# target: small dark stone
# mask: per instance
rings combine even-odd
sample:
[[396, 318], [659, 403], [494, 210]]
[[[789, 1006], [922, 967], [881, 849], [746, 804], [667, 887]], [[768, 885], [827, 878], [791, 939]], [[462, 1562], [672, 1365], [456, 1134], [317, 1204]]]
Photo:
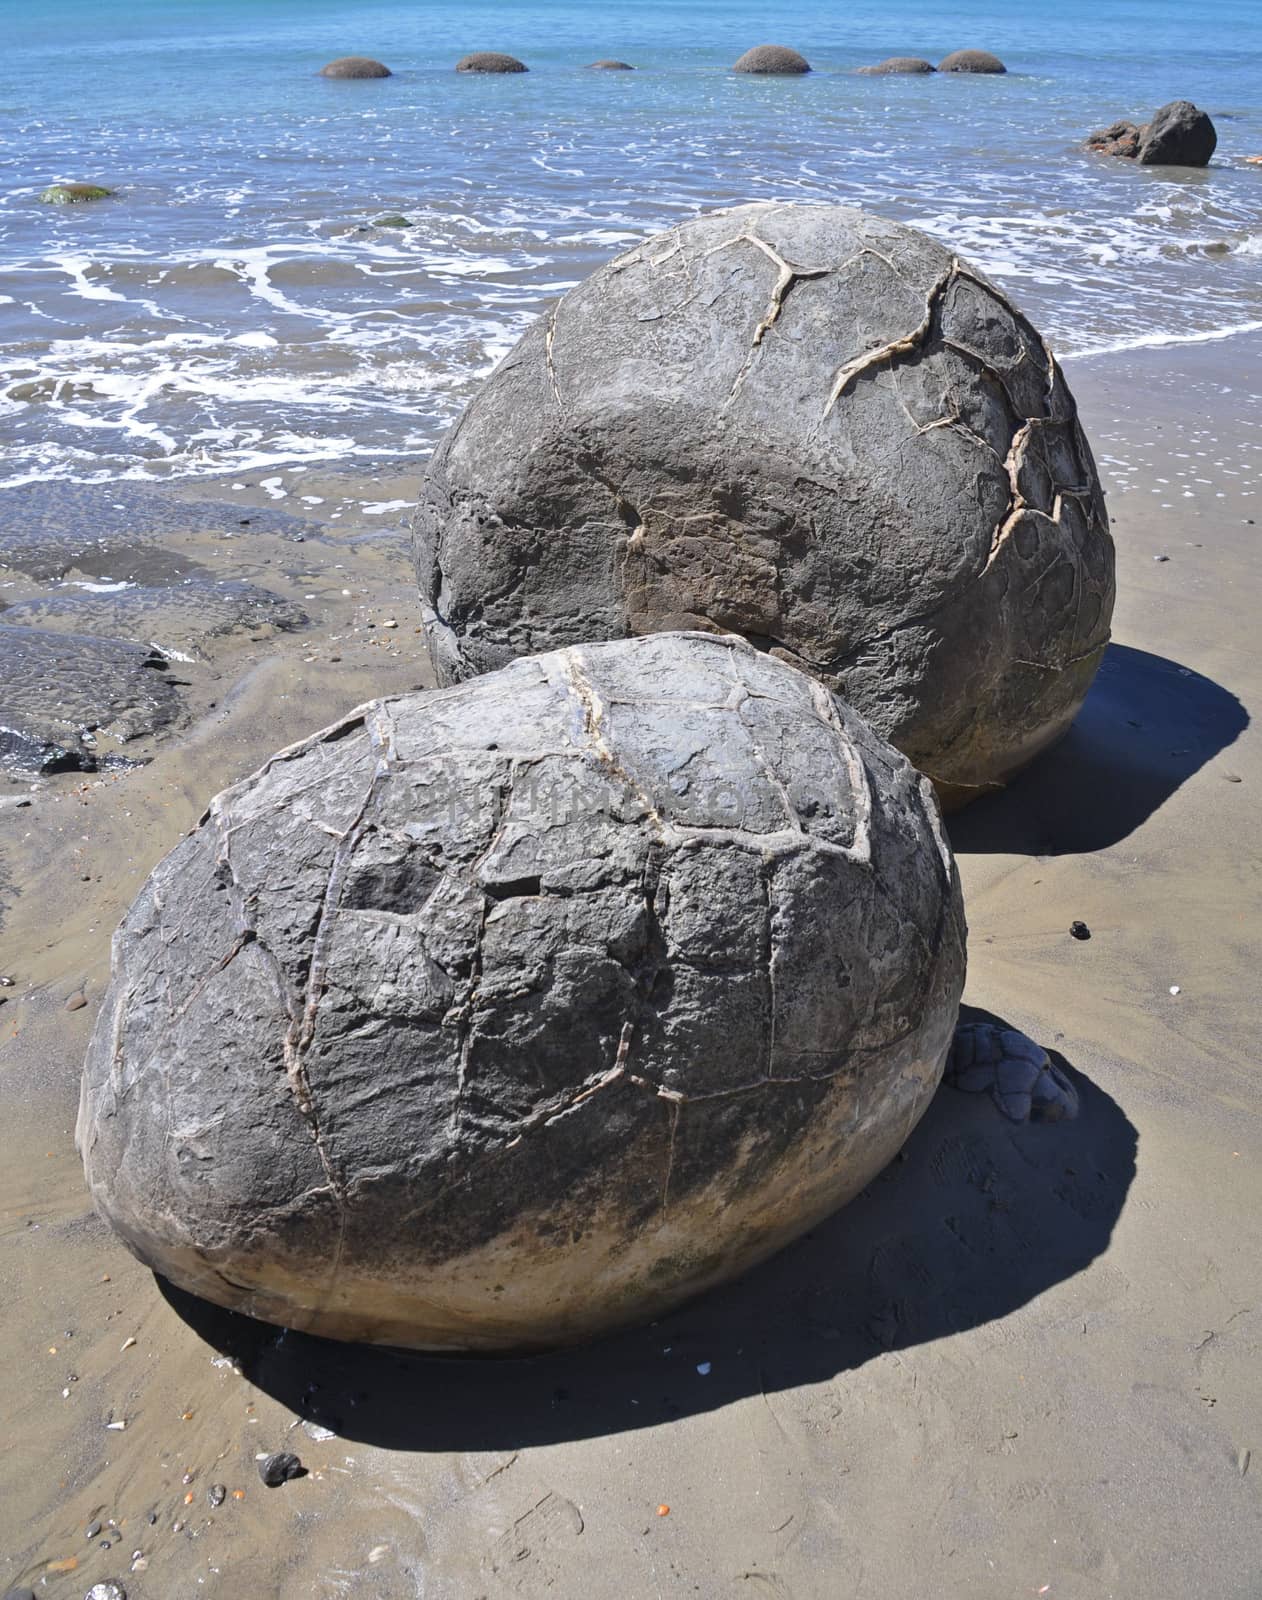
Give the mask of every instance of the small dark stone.
[[373, 59], [360, 56], [349, 56], [335, 60], [322, 67], [319, 75], [335, 79], [378, 79], [392, 76], [390, 69], [380, 62]]
[[757, 75], [789, 75], [810, 73], [811, 69], [809, 62], [798, 52], [782, 45], [764, 44], [752, 48], [746, 52], [735, 62], [732, 71]]
[[407, 229], [413, 226], [411, 219], [399, 214], [388, 214], [374, 219], [373, 226], [380, 228]]
[[966, 49], [951, 53], [938, 64], [938, 70], [944, 72], [972, 73], [977, 74], [1003, 74], [1007, 70], [1003, 62], [989, 52], [972, 49]]
[[7, 1590], [2, 1600], [35, 1600], [34, 1591], [27, 1587], [18, 1587]]
[[289, 1452], [276, 1452], [258, 1464], [260, 1478], [266, 1487], [278, 1487], [288, 1481], [304, 1476], [306, 1471], [297, 1456]]
[[476, 52], [463, 57], [457, 64], [455, 70], [462, 73], [485, 73], [496, 74], [521, 73], [529, 70], [523, 62], [510, 55], [498, 52]]
[[1091, 939], [1090, 929], [1085, 923], [1080, 920], [1074, 920], [1071, 925], [1070, 931], [1072, 938], [1083, 941]]
[[215, 1483], [208, 1490], [208, 1501], [212, 1508], [216, 1508], [223, 1504], [227, 1495], [226, 1486], [220, 1483]]

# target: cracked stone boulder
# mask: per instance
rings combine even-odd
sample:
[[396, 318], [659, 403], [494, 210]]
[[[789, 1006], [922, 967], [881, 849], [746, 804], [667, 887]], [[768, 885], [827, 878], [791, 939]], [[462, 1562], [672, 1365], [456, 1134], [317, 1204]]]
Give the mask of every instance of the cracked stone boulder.
[[965, 933], [959, 886], [930, 785], [817, 681], [734, 638], [689, 633], [593, 645], [524, 660], [465, 685], [368, 704], [224, 793], [152, 875], [114, 939], [113, 977], [86, 1060], [77, 1137], [96, 1206], [139, 1257], [182, 1287], [268, 1320], [337, 1337], [437, 1349], [509, 1350], [552, 1346], [651, 1316], [764, 1258], [857, 1193], [895, 1154], [934, 1094], [951, 1041], [963, 979]]
[[1063, 375], [1037, 332], [991, 283], [926, 235], [850, 208], [773, 204], [704, 215], [622, 254], [560, 300], [485, 383], [431, 460], [413, 529], [429, 652], [442, 683], [496, 668], [515, 656], [579, 642], [688, 627], [736, 632], [819, 676], [935, 781], [948, 805], [997, 786], [1069, 728], [1107, 645], [1114, 593], [1113, 550], [1096, 470]]

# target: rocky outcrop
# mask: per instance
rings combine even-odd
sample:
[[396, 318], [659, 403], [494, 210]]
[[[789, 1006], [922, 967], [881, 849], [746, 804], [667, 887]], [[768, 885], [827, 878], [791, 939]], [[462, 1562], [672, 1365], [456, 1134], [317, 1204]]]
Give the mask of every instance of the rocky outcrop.
[[93, 770], [119, 745], [169, 726], [180, 712], [177, 691], [168, 678], [168, 663], [155, 647], [107, 638], [83, 638], [33, 626], [8, 625], [9, 610], [0, 624], [0, 768], [25, 775], [75, 770]]
[[937, 71], [946, 72], [984, 74], [1002, 74], [1007, 72], [1005, 64], [996, 56], [989, 52], [973, 49], [965, 49], [951, 53], [938, 64]]
[[906, 57], [890, 57], [876, 64], [856, 69], [859, 75], [907, 75], [932, 73], [936, 70], [932, 63], [920, 58]]
[[319, 75], [335, 79], [378, 79], [392, 76], [391, 70], [380, 61], [361, 56], [348, 56], [331, 61], [322, 68]]
[[733, 72], [758, 75], [789, 75], [809, 73], [811, 69], [810, 64], [798, 51], [781, 45], [763, 44], [752, 48], [743, 54], [733, 65]]
[[1203, 167], [1208, 164], [1216, 148], [1217, 136], [1211, 117], [1188, 101], [1174, 101], [1161, 107], [1147, 124], [1119, 121], [1088, 136], [1086, 147], [1095, 153], [1133, 159], [1142, 165]]
[[453, 689], [372, 703], [225, 792], [152, 875], [115, 937], [112, 980], [86, 1060], [77, 1137], [95, 1204], [134, 1252], [171, 1281], [219, 1303], [296, 1329], [430, 1349], [508, 1350], [556, 1345], [651, 1316], [765, 1257], [861, 1190], [895, 1154], [934, 1094], [952, 1037], [964, 972], [960, 889], [929, 785], [817, 682], [737, 640], [679, 634], [557, 652]]
[[773, 204], [705, 215], [635, 247], [568, 293], [487, 381], [431, 459], [413, 531], [430, 654], [441, 682], [451, 682], [555, 646], [686, 627], [735, 632], [803, 667], [846, 698], [957, 803], [1001, 783], [1069, 727], [1105, 650], [1113, 602], [1113, 552], [1097, 473], [1062, 372], [1035, 330], [982, 275], [925, 235], [849, 208]]
[[528, 68], [523, 62], [510, 55], [497, 52], [476, 52], [463, 57], [457, 64], [455, 70], [462, 73], [485, 74], [505, 74], [527, 72]]

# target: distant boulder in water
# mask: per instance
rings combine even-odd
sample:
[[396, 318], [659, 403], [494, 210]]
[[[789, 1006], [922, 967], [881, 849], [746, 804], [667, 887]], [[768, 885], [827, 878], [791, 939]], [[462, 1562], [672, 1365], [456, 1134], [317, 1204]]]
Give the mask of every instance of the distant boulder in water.
[[1188, 101], [1180, 100], [1162, 105], [1147, 124], [1140, 125], [1127, 121], [1119, 121], [1089, 135], [1085, 144], [1093, 153], [1133, 159], [1143, 165], [1202, 167], [1207, 165], [1216, 148], [1217, 136], [1211, 117]]
[[876, 64], [857, 69], [858, 75], [897, 75], [930, 74], [936, 70], [932, 63], [921, 58], [905, 57], [890, 57]]
[[510, 55], [498, 52], [477, 52], [464, 56], [457, 64], [455, 70], [462, 73], [489, 74], [499, 74], [518, 73], [529, 71], [526, 65], [518, 59]]
[[589, 69], [613, 71], [630, 71], [637, 70], [630, 64], [616, 59], [602, 59], [589, 64]]
[[55, 183], [40, 194], [41, 203], [62, 205], [82, 203], [112, 197], [115, 192], [104, 186], [80, 182]]
[[319, 75], [334, 79], [378, 79], [392, 76], [391, 70], [382, 63], [374, 59], [361, 56], [347, 56], [330, 62], [321, 69]]
[[938, 70], [944, 72], [984, 74], [1006, 74], [1007, 68], [1000, 59], [989, 52], [972, 49], [966, 49], [951, 53], [938, 64]]
[[735, 62], [732, 71], [757, 75], [783, 75], [804, 74], [811, 71], [810, 63], [798, 52], [782, 45], [764, 44], [752, 48], [746, 52]]

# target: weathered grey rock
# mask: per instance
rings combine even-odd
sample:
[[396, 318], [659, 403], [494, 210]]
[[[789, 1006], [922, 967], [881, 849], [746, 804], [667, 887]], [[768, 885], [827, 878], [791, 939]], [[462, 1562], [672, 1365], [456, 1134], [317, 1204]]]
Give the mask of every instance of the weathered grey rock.
[[630, 71], [637, 70], [630, 64], [619, 60], [609, 59], [602, 59], [589, 64], [590, 69], [614, 71]]
[[983, 74], [1003, 74], [1007, 70], [1005, 64], [997, 57], [989, 52], [973, 49], [965, 49], [951, 53], [938, 64], [938, 71]]
[[673, 634], [549, 654], [455, 688], [372, 703], [226, 792], [153, 874], [115, 938], [113, 978], [86, 1061], [77, 1137], [96, 1206], [140, 1257], [184, 1288], [263, 1318], [335, 1336], [433, 1348], [505, 1349], [554, 1345], [649, 1316], [763, 1258], [855, 1194], [895, 1153], [934, 1093], [951, 1039], [964, 972], [960, 890], [930, 786], [815, 680], [733, 638]]
[[1079, 1095], [1071, 1080], [1038, 1044], [1023, 1033], [987, 1022], [961, 1025], [956, 1032], [946, 1065], [944, 1082], [966, 1092], [988, 1092], [1003, 1114], [1013, 1122], [1071, 1120], [1079, 1114]]
[[764, 44], [752, 48], [743, 54], [734, 64], [732, 71], [758, 75], [784, 75], [803, 74], [811, 71], [810, 63], [797, 51], [785, 46], [773, 44]]
[[527, 72], [528, 68], [523, 62], [510, 55], [497, 52], [475, 52], [462, 58], [456, 65], [456, 72], [501, 74]]
[[526, 334], [439, 446], [425, 481], [413, 532], [429, 647], [440, 681], [449, 682], [556, 645], [685, 627], [739, 632], [820, 676], [937, 782], [950, 804], [1000, 783], [1069, 727], [1107, 643], [1113, 596], [1113, 552], [1096, 471], [1063, 375], [1036, 332], [990, 283], [925, 235], [848, 208], [773, 204], [702, 216], [609, 262]]
[[1137, 160], [1144, 165], [1206, 166], [1216, 149], [1217, 137], [1212, 119], [1189, 101], [1181, 100], [1163, 105], [1141, 131]]
[[936, 70], [932, 63], [920, 58], [904, 57], [890, 57], [876, 64], [856, 69], [860, 75], [928, 74]]
[[81, 638], [43, 629], [0, 624], [0, 766], [16, 771], [35, 773], [68, 770], [93, 770], [112, 744], [125, 742], [167, 727], [179, 713], [178, 695], [166, 676], [167, 662], [155, 649], [115, 639]]
[[360, 56], [348, 56], [331, 61], [321, 69], [320, 75], [328, 78], [341, 79], [378, 79], [392, 76], [391, 70], [381, 62], [374, 59]]

